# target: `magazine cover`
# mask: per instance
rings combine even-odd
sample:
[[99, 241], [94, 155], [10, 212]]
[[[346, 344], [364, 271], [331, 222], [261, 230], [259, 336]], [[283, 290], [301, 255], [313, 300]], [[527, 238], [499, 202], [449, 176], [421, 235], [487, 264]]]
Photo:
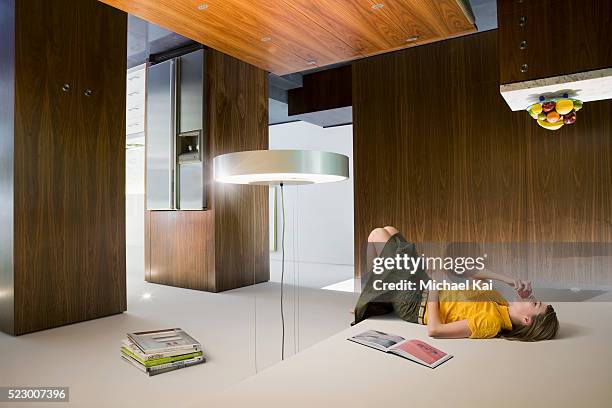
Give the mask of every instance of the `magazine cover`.
[[197, 349], [199, 343], [181, 329], [179, 328], [175, 328], [171, 329], [167, 329], [150, 331], [128, 333], [128, 337], [145, 353], [152, 353], [169, 350], [190, 347]]

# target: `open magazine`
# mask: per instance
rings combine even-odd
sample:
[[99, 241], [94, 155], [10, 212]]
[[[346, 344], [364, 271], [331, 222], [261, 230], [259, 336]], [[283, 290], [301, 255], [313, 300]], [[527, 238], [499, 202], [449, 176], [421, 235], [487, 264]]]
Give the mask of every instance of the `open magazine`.
[[434, 368], [453, 357], [452, 356], [420, 340], [412, 339], [407, 340], [399, 336], [373, 330], [370, 330], [347, 339], [349, 340], [388, 353], [394, 354], [431, 368]]

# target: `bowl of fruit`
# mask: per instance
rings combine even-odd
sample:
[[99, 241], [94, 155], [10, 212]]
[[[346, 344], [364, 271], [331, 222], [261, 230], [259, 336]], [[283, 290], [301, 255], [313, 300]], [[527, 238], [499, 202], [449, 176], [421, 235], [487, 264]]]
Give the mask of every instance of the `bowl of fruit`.
[[548, 130], [557, 130], [566, 125], [570, 125], [576, 122], [576, 112], [582, 108], [583, 103], [577, 99], [569, 98], [567, 93], [560, 97], [546, 98], [540, 95], [539, 102], [531, 105], [526, 109], [530, 116], [537, 121], [538, 125]]

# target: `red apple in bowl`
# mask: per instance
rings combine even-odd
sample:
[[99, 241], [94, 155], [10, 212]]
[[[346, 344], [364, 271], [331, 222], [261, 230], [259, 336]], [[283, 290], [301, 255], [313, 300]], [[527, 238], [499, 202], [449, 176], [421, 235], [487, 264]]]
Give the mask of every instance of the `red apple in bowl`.
[[551, 101], [547, 102], [544, 102], [542, 105], [542, 110], [547, 113], [555, 109], [555, 102]]
[[566, 124], [571, 124], [575, 123], [576, 119], [576, 113], [573, 111], [563, 116], [563, 123]]

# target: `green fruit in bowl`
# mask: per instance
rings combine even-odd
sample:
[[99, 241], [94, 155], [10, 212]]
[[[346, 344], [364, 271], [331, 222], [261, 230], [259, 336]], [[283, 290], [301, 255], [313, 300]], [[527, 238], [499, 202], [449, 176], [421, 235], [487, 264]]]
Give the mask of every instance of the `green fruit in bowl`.
[[539, 114], [537, 118], [538, 120], [542, 120], [542, 121], [546, 120], [547, 116], [546, 113], [543, 112]]
[[581, 109], [583, 105], [583, 103], [582, 101], [574, 100], [573, 103], [574, 110], [577, 111]]

